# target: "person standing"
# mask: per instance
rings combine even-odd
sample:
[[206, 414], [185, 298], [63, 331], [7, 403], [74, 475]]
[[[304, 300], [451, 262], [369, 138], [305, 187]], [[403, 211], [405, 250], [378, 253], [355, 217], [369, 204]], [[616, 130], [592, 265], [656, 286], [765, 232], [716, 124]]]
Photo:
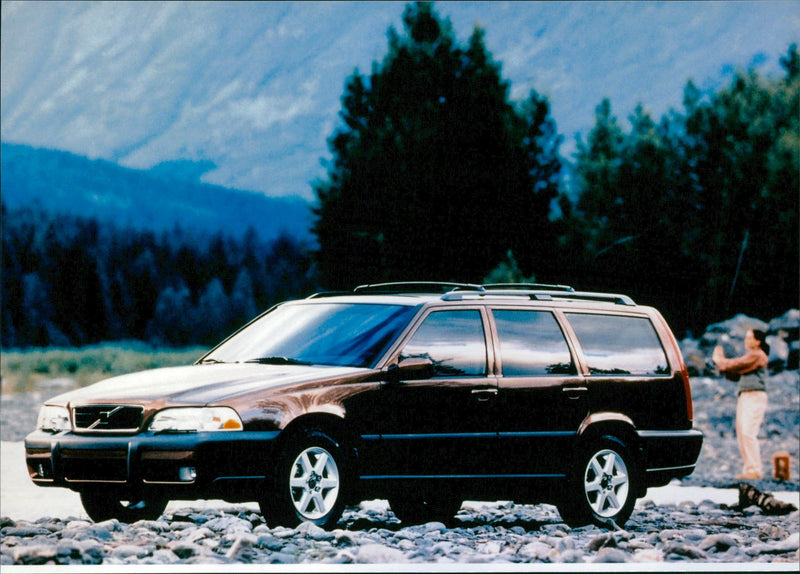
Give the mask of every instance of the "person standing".
[[716, 346], [711, 357], [723, 375], [735, 379], [738, 374], [738, 394], [736, 414], [736, 432], [739, 449], [744, 463], [743, 472], [736, 479], [753, 480], [762, 478], [762, 466], [758, 433], [764, 418], [767, 404], [766, 384], [769, 346], [765, 341], [767, 335], [762, 331], [753, 329], [746, 333], [744, 343], [747, 353], [738, 358], [726, 358], [722, 346]]

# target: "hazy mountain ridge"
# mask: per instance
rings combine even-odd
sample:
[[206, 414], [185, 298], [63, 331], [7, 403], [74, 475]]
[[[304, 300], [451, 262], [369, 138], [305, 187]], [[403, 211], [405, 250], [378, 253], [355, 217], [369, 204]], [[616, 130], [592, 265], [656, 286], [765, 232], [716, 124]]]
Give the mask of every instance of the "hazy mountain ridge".
[[[205, 183], [262, 192], [271, 196], [297, 195], [313, 201], [310, 182], [325, 175], [319, 160], [329, 158], [326, 142], [340, 121], [337, 115], [345, 82], [357, 67], [363, 75], [386, 55], [388, 27], [402, 31], [403, 2], [2, 2], [0, 127], [3, 141], [69, 151], [91, 158], [103, 158], [128, 167], [145, 170], [165, 160], [210, 160], [216, 167], [202, 175]], [[562, 153], [574, 152], [573, 135], [591, 128], [595, 107], [607, 96], [622, 122], [641, 101], [656, 117], [681, 104], [683, 87], [690, 77], [701, 87], [715, 86], [730, 68], [765, 62], [773, 69], [800, 27], [799, 2], [475, 2], [436, 2], [437, 12], [451, 20], [458, 37], [465, 41], [475, 25], [485, 28], [487, 47], [501, 67], [515, 101], [525, 99], [532, 88], [547, 96], [565, 141]]]
[[72, 214], [113, 222], [118, 225], [159, 232], [179, 226], [186, 230], [210, 234], [218, 231], [241, 237], [251, 225], [262, 239], [271, 239], [284, 232], [301, 240], [310, 238], [311, 211], [309, 203], [296, 197], [274, 198], [255, 192], [235, 190], [200, 182], [199, 177], [214, 166], [207, 163], [166, 162], [147, 170], [130, 169], [105, 160], [93, 160], [67, 152], [35, 148], [24, 145], [3, 143], [0, 152], [0, 183], [3, 203], [11, 208], [37, 204], [47, 212]]

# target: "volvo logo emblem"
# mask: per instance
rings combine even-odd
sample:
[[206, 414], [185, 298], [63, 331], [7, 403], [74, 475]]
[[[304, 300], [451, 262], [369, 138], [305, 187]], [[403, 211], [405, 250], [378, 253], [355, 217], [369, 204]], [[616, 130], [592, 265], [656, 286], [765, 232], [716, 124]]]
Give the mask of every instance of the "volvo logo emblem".
[[123, 408], [120, 406], [119, 406], [107, 411], [99, 411], [97, 416], [99, 417], [87, 428], [92, 429], [102, 425], [107, 425], [111, 417], [118, 411]]

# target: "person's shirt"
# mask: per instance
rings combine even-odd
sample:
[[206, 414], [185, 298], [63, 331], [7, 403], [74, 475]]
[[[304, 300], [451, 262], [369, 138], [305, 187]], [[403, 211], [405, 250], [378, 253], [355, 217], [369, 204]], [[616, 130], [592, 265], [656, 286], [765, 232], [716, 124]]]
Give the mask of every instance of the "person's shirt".
[[768, 358], [765, 352], [760, 349], [751, 350], [746, 354], [740, 357], [734, 358], [718, 358], [716, 361], [720, 372], [741, 375], [737, 390], [739, 394], [746, 391], [758, 390], [766, 391], [766, 368], [768, 364]]

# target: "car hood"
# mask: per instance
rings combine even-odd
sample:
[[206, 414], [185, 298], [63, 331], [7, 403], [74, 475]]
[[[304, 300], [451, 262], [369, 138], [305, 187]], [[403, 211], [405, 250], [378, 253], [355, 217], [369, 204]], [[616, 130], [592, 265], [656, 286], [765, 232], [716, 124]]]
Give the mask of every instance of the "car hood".
[[128, 403], [143, 404], [153, 402], [204, 405], [245, 393], [293, 384], [300, 384], [322, 379], [328, 380], [368, 372], [366, 369], [347, 367], [240, 364], [196, 364], [196, 365], [155, 369], [110, 378], [81, 389], [68, 392], [48, 400], [47, 404], [90, 403]]

